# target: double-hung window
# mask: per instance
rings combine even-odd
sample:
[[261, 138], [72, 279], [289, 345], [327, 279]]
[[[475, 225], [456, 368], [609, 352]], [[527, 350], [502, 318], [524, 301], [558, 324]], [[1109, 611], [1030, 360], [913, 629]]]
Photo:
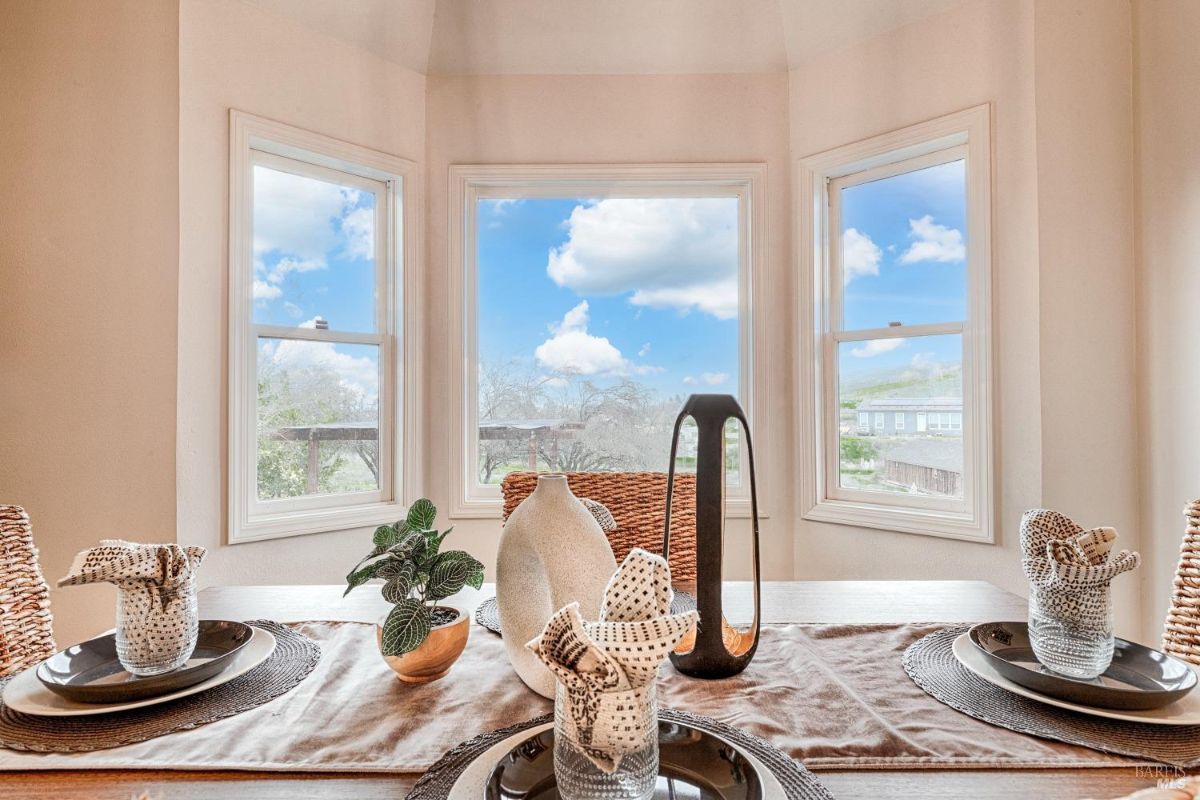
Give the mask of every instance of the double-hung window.
[[400, 461], [402, 344], [400, 335], [406, 191], [411, 162], [234, 111], [231, 115], [229, 487], [231, 543], [368, 525], [394, 519], [402, 498]]
[[[982, 106], [804, 159], [799, 167], [801, 272], [809, 281], [813, 325], [805, 329], [806, 432], [816, 456], [802, 479], [807, 519], [991, 542], [992, 507], [990, 337], [990, 189], [989, 108]], [[915, 431], [906, 431], [900, 412], [890, 433], [878, 422], [868, 438], [852, 422], [859, 410], [883, 405], [915, 410]]]
[[[750, 165], [510, 166], [456, 166], [451, 169], [450, 257], [461, 319], [454, 321], [463, 365], [454, 394], [461, 400], [449, 477], [455, 516], [499, 516], [501, 480], [513, 471], [665, 471], [669, 465], [673, 422], [687, 395], [694, 393], [727, 393], [737, 396], [755, 429], [756, 457], [764, 464], [769, 443], [756, 403], [752, 326], [754, 272], [763, 262], [763, 166]], [[734, 422], [727, 433], [726, 479], [731, 516], [748, 514], [748, 480], [744, 480], [745, 439]], [[681, 471], [695, 470], [696, 429], [684, 426], [675, 467]]]

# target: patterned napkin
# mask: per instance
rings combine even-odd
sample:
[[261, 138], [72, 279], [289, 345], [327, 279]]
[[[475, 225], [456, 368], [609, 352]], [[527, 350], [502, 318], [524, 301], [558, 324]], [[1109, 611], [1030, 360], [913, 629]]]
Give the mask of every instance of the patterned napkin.
[[606, 588], [598, 622], [584, 621], [575, 602], [554, 613], [540, 636], [526, 645], [550, 668], [566, 692], [566, 729], [570, 740], [579, 743], [590, 760], [607, 773], [615, 772], [623, 755], [644, 747], [646, 718], [660, 664], [684, 636], [691, 632], [699, 619], [696, 610], [671, 615], [672, 590], [669, 566], [663, 558], [636, 547], [624, 560]]
[[1090, 629], [1103, 628], [1105, 608], [1097, 599], [1099, 590], [1103, 590], [1115, 576], [1140, 566], [1140, 554], [1126, 550], [1112, 554], [1112, 547], [1119, 534], [1112, 527], [1102, 527], [1086, 530], [1062, 514], [1051, 510], [1038, 509], [1025, 512], [1021, 524], [1021, 541], [1024, 571], [1034, 588], [1057, 615]]
[[100, 545], [78, 553], [66, 575], [56, 583], [60, 587], [100, 582], [117, 584], [127, 653], [121, 659], [123, 664], [161, 664], [186, 661], [195, 645], [197, 621], [193, 599], [195, 572], [208, 551], [202, 547], [182, 547], [176, 544], [144, 544], [118, 540], [101, 540]]

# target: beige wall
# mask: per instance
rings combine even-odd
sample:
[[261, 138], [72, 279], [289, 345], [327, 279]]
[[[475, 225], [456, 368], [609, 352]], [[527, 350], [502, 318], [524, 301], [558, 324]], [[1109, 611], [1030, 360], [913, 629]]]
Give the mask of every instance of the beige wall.
[[[176, 52], [178, 14], [174, 4], [121, 0], [20, 2], [5, 0], [0, 6], [0, 269], [0, 502], [25, 505], [31, 515], [44, 569], [50, 582], [64, 574], [74, 553], [104, 537], [175, 541], [175, 447], [176, 305], [178, 228], [178, 78]], [[75, 587], [52, 594], [58, 641], [70, 643], [111, 625], [115, 596], [110, 587]]]
[[997, 483], [995, 546], [798, 520], [795, 538], [795, 576], [799, 578], [986, 579], [1012, 591], [1024, 592], [1016, 534], [1021, 512], [1040, 503], [1041, 489], [1038, 341], [1038, 257], [1037, 152], [1035, 128], [1033, 3], [1029, 2], [976, 2], [809, 63], [791, 73], [791, 127], [793, 154], [800, 157], [986, 102], [992, 103], [993, 141], [993, 306]]
[[1200, 89], [1200, 4], [1189, 0], [1140, 0], [1134, 4], [1135, 63], [1138, 133], [1137, 141], [1139, 246], [1137, 279], [1138, 325], [1137, 373], [1141, 478], [1144, 628], [1156, 636], [1161, 630], [1184, 524], [1180, 511], [1187, 502], [1200, 497], [1200, 276]]
[[[787, 132], [787, 77], [780, 75], [529, 76], [430, 78], [428, 97], [428, 240], [429, 263], [428, 386], [445, 386], [458, 354], [452, 353], [444, 323], [451, 302], [446, 259], [447, 177], [450, 164], [496, 163], [766, 162], [767, 166], [769, 249], [765, 318], [762, 329], [768, 351], [767, 364], [788, 364], [793, 356], [788, 339], [791, 290], [789, 192], [790, 167]], [[768, 405], [770, 433], [760, 424], [755, 441], [773, 445], [757, 466], [769, 518], [762, 523], [763, 573], [767, 578], [789, 578], [792, 558], [791, 523], [793, 518], [791, 384], [784, 370], [773, 370]], [[428, 485], [431, 498], [442, 508], [448, 507], [452, 417], [443, 398], [431, 391], [426, 417], [428, 421]], [[499, 520], [456, 520], [456, 543], [492, 564], [499, 533]], [[735, 558], [731, 574], [748, 575], [747, 522], [731, 522], [730, 554]]]
[[[1040, 318], [1042, 505], [1064, 512], [1085, 526], [1111, 525], [1122, 534], [1121, 547], [1142, 548], [1138, 517], [1135, 372], [1134, 193], [1131, 10], [1127, 0], [1038, 0], [1035, 17], [1038, 184]], [[1139, 574], [1117, 579], [1114, 595], [1127, 635], [1143, 635], [1136, 627], [1140, 615]]]
[[180, 220], [179, 253], [179, 450], [177, 464], [180, 542], [208, 546], [212, 553], [200, 573], [204, 584], [340, 582], [364, 548], [364, 531], [339, 532], [232, 546], [226, 542], [226, 385], [228, 170], [228, 111], [234, 108], [420, 162], [425, 146], [425, 79], [412, 71], [235, 0], [183, 0], [180, 5], [179, 76]]

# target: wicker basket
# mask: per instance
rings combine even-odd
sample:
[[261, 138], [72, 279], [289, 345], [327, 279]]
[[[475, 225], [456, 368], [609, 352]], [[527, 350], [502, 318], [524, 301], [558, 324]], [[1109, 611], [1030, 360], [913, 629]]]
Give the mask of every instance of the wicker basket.
[[50, 656], [55, 652], [48, 588], [38, 564], [38, 552], [34, 544], [29, 517], [20, 506], [0, 504], [0, 677], [20, 671]]
[[[640, 547], [654, 553], [661, 553], [664, 533], [667, 474], [658, 472], [580, 472], [566, 474], [570, 490], [578, 497], [591, 499], [606, 505], [618, 526], [607, 534], [617, 561], [621, 562], [632, 548]], [[672, 526], [670, 564], [674, 583], [695, 581], [696, 537], [695, 475], [677, 473], [672, 504]], [[534, 472], [515, 472], [505, 476], [501, 485], [504, 502], [504, 520], [536, 487], [538, 474]]]
[[1184, 510], [1187, 525], [1181, 548], [1180, 560], [1175, 574], [1171, 605], [1167, 615], [1163, 638], [1163, 650], [1169, 653], [1194, 664], [1200, 664], [1200, 500], [1191, 502]]

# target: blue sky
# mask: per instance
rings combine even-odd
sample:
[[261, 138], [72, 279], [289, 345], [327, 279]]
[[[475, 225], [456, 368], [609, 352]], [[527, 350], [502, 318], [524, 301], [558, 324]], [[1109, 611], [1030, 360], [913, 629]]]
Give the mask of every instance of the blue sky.
[[[700, 391], [738, 392], [737, 202], [734, 198], [570, 199], [481, 200], [477, 207], [478, 345], [482, 361], [512, 362], [548, 377], [582, 377], [604, 383], [629, 376], [669, 396]], [[845, 267], [845, 327], [849, 329], [965, 319], [965, 184], [961, 160], [842, 190], [843, 255]], [[287, 326], [311, 325], [318, 315], [329, 321], [331, 329], [361, 332], [374, 329], [374, 194], [257, 165], [255, 172], [254, 278], [255, 322]], [[959, 361], [959, 337], [933, 337], [843, 347], [842, 370], [846, 374]], [[375, 361], [333, 344], [295, 354], [296, 365], [321, 362], [372, 393]]]
[[[844, 272], [844, 328], [848, 330], [885, 327], [895, 320], [906, 325], [958, 321], [966, 319], [966, 222], [964, 161], [957, 161], [842, 189], [841, 201]], [[841, 371], [846, 374], [959, 362], [961, 358], [961, 336], [938, 336], [874, 342], [842, 347]]]
[[480, 359], [486, 362], [513, 362], [551, 377], [580, 377], [604, 383], [628, 376], [668, 396], [701, 391], [738, 392], [737, 207], [733, 198], [691, 199], [570, 199], [481, 200], [477, 208], [478, 340]]

